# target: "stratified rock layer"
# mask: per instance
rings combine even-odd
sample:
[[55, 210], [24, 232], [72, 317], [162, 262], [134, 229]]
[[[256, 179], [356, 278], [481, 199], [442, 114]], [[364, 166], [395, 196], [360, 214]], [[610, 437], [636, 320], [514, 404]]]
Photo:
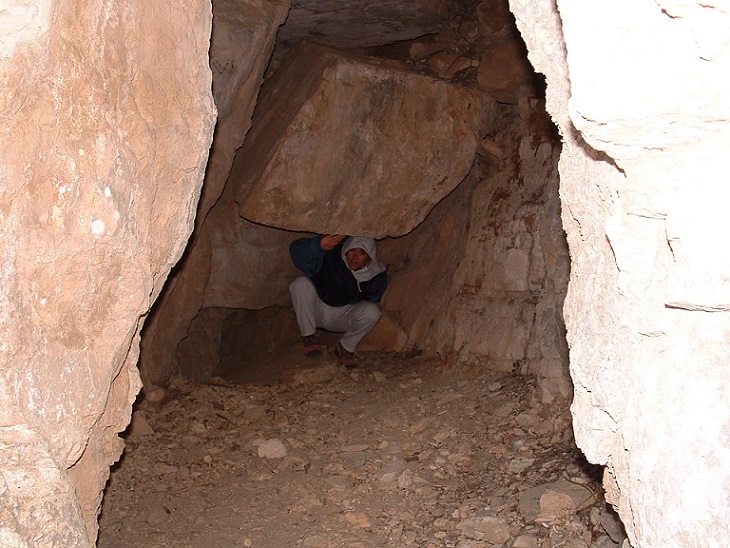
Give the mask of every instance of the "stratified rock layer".
[[369, 234], [375, 237], [406, 234], [424, 219], [428, 212], [466, 176], [494, 108], [494, 101], [477, 91], [387, 65], [345, 56], [320, 47], [303, 46], [286, 58], [275, 76], [263, 86], [250, 135], [237, 155], [231, 174], [234, 198], [241, 204], [241, 215], [249, 220], [285, 229], [329, 233]]
[[210, 3], [196, 0], [180, 0], [169, 3], [92, 1], [16, 3], [11, 10], [0, 10], [0, 29], [15, 28], [0, 38], [0, 158], [0, 225], [3, 231], [0, 240], [0, 466], [5, 480], [0, 489], [0, 537], [4, 546], [87, 546], [96, 538], [96, 518], [109, 467], [123, 449], [117, 433], [125, 429], [140, 384], [136, 368], [140, 325], [173, 264], [179, 259], [192, 226], [215, 121], [207, 56], [211, 25]]

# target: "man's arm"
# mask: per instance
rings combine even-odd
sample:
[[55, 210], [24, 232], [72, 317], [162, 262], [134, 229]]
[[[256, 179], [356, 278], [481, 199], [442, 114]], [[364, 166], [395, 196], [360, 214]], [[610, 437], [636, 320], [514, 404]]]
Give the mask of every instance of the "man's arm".
[[368, 281], [360, 284], [361, 292], [361, 299], [376, 303], [380, 301], [383, 294], [387, 288], [388, 282], [387, 272], [383, 271]]
[[321, 268], [325, 252], [321, 244], [322, 236], [298, 239], [292, 242], [289, 247], [290, 255], [296, 267], [303, 271], [308, 276], [314, 276]]
[[347, 236], [343, 235], [326, 235], [309, 238], [303, 238], [296, 240], [290, 244], [289, 250], [294, 264], [308, 276], [310, 277], [318, 273], [321, 269], [325, 252], [331, 250], [339, 244]]

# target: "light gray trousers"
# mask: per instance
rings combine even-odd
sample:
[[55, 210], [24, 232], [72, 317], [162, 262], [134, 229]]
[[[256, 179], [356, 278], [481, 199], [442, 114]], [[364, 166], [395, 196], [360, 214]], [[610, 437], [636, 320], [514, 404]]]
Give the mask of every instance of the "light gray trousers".
[[360, 301], [354, 304], [337, 307], [329, 306], [320, 299], [313, 283], [309, 278], [302, 276], [295, 279], [289, 287], [301, 335], [306, 336], [314, 334], [318, 328], [334, 332], [345, 332], [340, 342], [344, 349], [350, 352], [354, 352], [358, 343], [370, 332], [380, 318], [382, 313], [378, 305], [369, 301]]

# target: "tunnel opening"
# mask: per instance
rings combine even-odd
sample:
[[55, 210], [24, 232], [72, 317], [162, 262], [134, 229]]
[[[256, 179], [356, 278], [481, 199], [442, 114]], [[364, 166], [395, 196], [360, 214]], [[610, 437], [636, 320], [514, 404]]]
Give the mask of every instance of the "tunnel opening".
[[[403, 40], [346, 47], [322, 30], [322, 16], [307, 30], [307, 1], [295, 5], [279, 34], [243, 147], [237, 150], [224, 186], [200, 217], [191, 245], [143, 335], [140, 364], [144, 388], [127, 435], [129, 468], [142, 476], [146, 467], [188, 489], [218, 465], [217, 473], [236, 471], [234, 482], [245, 497], [272, 499], [249, 486], [274, 474], [307, 473], [313, 465], [323, 482], [336, 485], [308, 498], [303, 494], [283, 510], [297, 515], [287, 538], [271, 531], [285, 526], [264, 520], [265, 533], [249, 531], [236, 542], [244, 546], [296, 541], [309, 546], [378, 545], [421, 545], [430, 534], [443, 543], [511, 539], [520, 547], [549, 537], [554, 543], [580, 539], [588, 545], [618, 546], [624, 537], [620, 523], [601, 497], [600, 469], [587, 464], [572, 440], [568, 408], [572, 389], [561, 309], [569, 273], [569, 257], [560, 219], [557, 164], [561, 140], [544, 107], [544, 81], [532, 71], [505, 2], [468, 2], [446, 6], [446, 15], [418, 19], [424, 27]], [[374, 235], [392, 280], [382, 305], [385, 315], [362, 344], [363, 368], [345, 378], [328, 357], [313, 363], [297, 354], [299, 336], [286, 289], [295, 274], [285, 246], [304, 231], [313, 234], [341, 233]], [[439, 124], [450, 127], [437, 137], [392, 127], [386, 109], [395, 83], [418, 81], [448, 86], [420, 101], [422, 105], [451, 90], [476, 90], [485, 102], [472, 115], [472, 148], [443, 147], [466, 139], [463, 124], [454, 130], [448, 119], [462, 119], [455, 99], [439, 109]], [[331, 422], [341, 449], [328, 465], [296, 454], [297, 445], [328, 445], [309, 429], [303, 443], [283, 436], [314, 419], [301, 407], [310, 397], [317, 411], [339, 409], [349, 416], [359, 409], [359, 430], [389, 439], [358, 439], [351, 427]], [[440, 501], [433, 528], [410, 515], [425, 508], [417, 505], [376, 530], [366, 507], [355, 511], [352, 497], [373, 491], [348, 465], [378, 474], [378, 487], [395, 482], [396, 490], [370, 508], [384, 511], [406, 492]], [[354, 383], [395, 396], [389, 383], [394, 380], [416, 402], [411, 412], [385, 419], [364, 406], [361, 392], [339, 399]], [[160, 483], [152, 480], [145, 526], [153, 537], [172, 525], [170, 517], [195, 507], [160, 498]], [[416, 137], [421, 147], [400, 162], [383, 162], [376, 177], [366, 169], [380, 152], [364, 130], [373, 129], [397, 145]], [[301, 535], [305, 522], [323, 520], [317, 511], [336, 507], [347, 525], [366, 530], [368, 535]], [[370, 82], [392, 87], [369, 105], [355, 132], [332, 131], [344, 113], [333, 108], [379, 97]], [[407, 419], [410, 433], [429, 433], [425, 450], [368, 425], [367, 420], [382, 421], [392, 429]], [[471, 466], [478, 457], [490, 464], [484, 453], [506, 455], [506, 482], [484, 477]], [[448, 183], [422, 168], [424, 154], [432, 165], [462, 158], [461, 174]], [[115, 509], [131, 502], [121, 494], [124, 488], [146, 482], [124, 477], [124, 463], [115, 472], [109, 488]], [[314, 150], [328, 152], [347, 139], [355, 141], [341, 156], [357, 149], [362, 155], [336, 165], [322, 155], [307, 163]], [[107, 536], [101, 520], [100, 546], [116, 546], [114, 535], [133, 534], [110, 516]], [[202, 532], [190, 546], [215, 538], [209, 526], [230, 527], [215, 518], [195, 524]], [[454, 422], [428, 419], [428, 399], [438, 393], [438, 385], [446, 394], [429, 402]], [[345, 84], [357, 92], [339, 97], [341, 69], [345, 64], [354, 76]], [[230, 454], [243, 449], [261, 461], [241, 467]], [[304, 493], [306, 485], [292, 478], [272, 488], [280, 499], [287, 485]], [[441, 481], [460, 485], [450, 496], [463, 499], [444, 505]], [[478, 411], [486, 400], [500, 403], [488, 419]], [[495, 434], [489, 445], [465, 442], [465, 438]], [[213, 441], [211, 428], [222, 421], [228, 433]], [[458, 421], [475, 421], [486, 427], [456, 430]], [[230, 426], [258, 433], [255, 439], [231, 433]], [[465, 415], [447, 408], [454, 401], [464, 401]], [[414, 472], [410, 463], [427, 465], [432, 474]], [[325, 346], [333, 347], [338, 335], [324, 333]], [[396, 111], [412, 108], [406, 93]], [[400, 187], [382, 173], [396, 170]], [[376, 65], [376, 78], [357, 80]], [[237, 397], [248, 397], [255, 405], [238, 406]], [[322, 184], [322, 174], [327, 175], [341, 186]], [[566, 533], [544, 527], [571, 524]], [[379, 40], [393, 32], [378, 25]], [[315, 113], [304, 120], [296, 118], [307, 108]], [[422, 396], [417, 394], [422, 383], [432, 388]], [[194, 465], [176, 463], [183, 453]], [[294, 394], [298, 407], [283, 402]], [[354, 177], [365, 183], [355, 189]]]

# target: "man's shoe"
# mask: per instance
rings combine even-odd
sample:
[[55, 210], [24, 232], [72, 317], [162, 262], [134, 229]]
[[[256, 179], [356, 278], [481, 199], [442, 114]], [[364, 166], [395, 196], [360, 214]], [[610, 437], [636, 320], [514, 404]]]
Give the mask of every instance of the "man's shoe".
[[336, 346], [334, 351], [335, 355], [338, 359], [340, 364], [349, 369], [353, 368], [357, 366], [357, 358], [353, 352], [350, 352], [343, 348], [339, 342]]
[[313, 357], [321, 355], [322, 346], [320, 342], [316, 333], [308, 336], [302, 337], [302, 348], [304, 355], [309, 357]]

